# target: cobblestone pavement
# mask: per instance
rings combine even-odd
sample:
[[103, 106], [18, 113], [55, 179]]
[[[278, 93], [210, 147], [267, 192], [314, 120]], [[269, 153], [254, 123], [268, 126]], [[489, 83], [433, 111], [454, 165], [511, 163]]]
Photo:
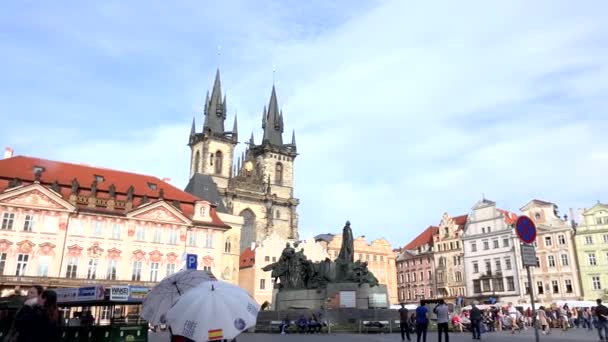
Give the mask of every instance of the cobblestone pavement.
[[[243, 334], [237, 338], [238, 342], [283, 342], [287, 341], [292, 342], [355, 341], [368, 342], [386, 342], [390, 341], [399, 342], [401, 339], [399, 334], [324, 334], [320, 335], [296, 334], [283, 335], [277, 334]], [[576, 329], [564, 332], [555, 329], [550, 335], [540, 335], [540, 341], [570, 342], [579, 341], [599, 341], [598, 335], [596, 330], [590, 332], [579, 329]], [[511, 342], [520, 341], [534, 341], [534, 331], [530, 329], [513, 335], [507, 332], [499, 332], [483, 334], [481, 341]], [[450, 342], [474, 341], [468, 333], [454, 333], [450, 335]], [[168, 342], [169, 338], [167, 333], [150, 333], [150, 342]], [[436, 332], [432, 332], [427, 335], [427, 342], [434, 342], [438, 341]], [[412, 341], [416, 341], [415, 336], [412, 336]]]

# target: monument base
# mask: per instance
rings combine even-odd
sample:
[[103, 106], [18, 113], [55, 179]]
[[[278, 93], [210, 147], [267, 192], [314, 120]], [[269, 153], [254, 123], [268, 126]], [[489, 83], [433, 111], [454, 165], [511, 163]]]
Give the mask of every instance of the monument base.
[[303, 309], [316, 310], [322, 307], [327, 308], [383, 309], [389, 307], [388, 300], [388, 293], [386, 285], [381, 285], [370, 287], [369, 284], [345, 283], [329, 283], [326, 288], [314, 289], [282, 289], [276, 292], [273, 305], [273, 309], [278, 311]]

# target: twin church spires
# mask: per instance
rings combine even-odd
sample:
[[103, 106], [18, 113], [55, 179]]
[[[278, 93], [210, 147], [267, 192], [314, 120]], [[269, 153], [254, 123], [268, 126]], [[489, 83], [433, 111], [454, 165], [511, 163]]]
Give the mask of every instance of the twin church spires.
[[[226, 131], [224, 125], [227, 115], [227, 104], [225, 94], [222, 99], [220, 72], [217, 68], [211, 96], [207, 91], [204, 108], [204, 116], [203, 133], [218, 138], [229, 140], [234, 143], [238, 143], [238, 136], [237, 117], [235, 113], [232, 131]], [[284, 128], [284, 122], [282, 110], [279, 109], [276, 93], [275, 86], [273, 85], [269, 102], [268, 107], [264, 106], [262, 117], [263, 138], [260, 146], [266, 146], [296, 152], [295, 129], [292, 133], [292, 142], [284, 145], [282, 135]], [[196, 128], [195, 119], [193, 118], [190, 136], [190, 144], [195, 142], [200, 134], [196, 132]], [[254, 147], [254, 138], [252, 131], [249, 143], [249, 148]]]

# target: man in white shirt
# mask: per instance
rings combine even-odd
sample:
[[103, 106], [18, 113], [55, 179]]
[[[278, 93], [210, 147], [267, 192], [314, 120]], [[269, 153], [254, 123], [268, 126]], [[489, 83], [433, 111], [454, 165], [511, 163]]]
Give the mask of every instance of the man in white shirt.
[[440, 342], [442, 342], [442, 331], [445, 336], [445, 342], [449, 342], [449, 333], [448, 335], [449, 327], [449, 310], [447, 305], [443, 299], [441, 299], [438, 305], [434, 308], [434, 312], [437, 316], [438, 340]]

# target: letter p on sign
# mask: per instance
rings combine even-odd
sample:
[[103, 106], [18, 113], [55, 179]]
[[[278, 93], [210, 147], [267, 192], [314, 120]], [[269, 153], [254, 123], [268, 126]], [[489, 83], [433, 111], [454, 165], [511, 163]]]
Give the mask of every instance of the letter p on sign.
[[196, 270], [198, 265], [197, 260], [197, 255], [195, 254], [187, 254], [186, 261], [187, 265], [187, 269], [192, 269]]

